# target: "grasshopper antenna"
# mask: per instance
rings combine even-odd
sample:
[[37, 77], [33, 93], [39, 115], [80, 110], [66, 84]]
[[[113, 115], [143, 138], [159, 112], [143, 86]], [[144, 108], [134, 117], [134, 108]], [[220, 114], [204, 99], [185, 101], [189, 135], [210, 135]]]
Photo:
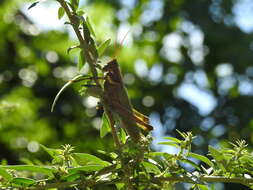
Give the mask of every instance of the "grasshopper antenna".
[[120, 43], [118, 47], [117, 46], [117, 40], [115, 40], [115, 50], [116, 48], [113, 58], [116, 59], [116, 58], [119, 53], [119, 49], [121, 49], [123, 45], [123, 43], [128, 35], [130, 33], [131, 29], [129, 29], [124, 36]]

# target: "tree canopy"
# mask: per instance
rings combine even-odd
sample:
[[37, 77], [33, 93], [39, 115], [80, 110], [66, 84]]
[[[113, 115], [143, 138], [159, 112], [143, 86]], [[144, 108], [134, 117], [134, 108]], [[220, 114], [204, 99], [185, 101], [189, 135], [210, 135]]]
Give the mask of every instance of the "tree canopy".
[[[193, 152], [207, 154], [208, 144], [215, 147], [224, 146], [231, 146], [228, 142], [234, 142], [239, 139], [245, 139], [251, 149], [253, 142], [253, 116], [251, 112], [253, 105], [252, 97], [253, 93], [252, 41], [253, 37], [251, 31], [245, 31], [238, 26], [237, 15], [238, 7], [245, 1], [223, 0], [202, 1], [198, 0], [188, 1], [184, 0], [116, 1], [81, 1], [81, 9], [88, 14], [99, 44], [106, 40], [111, 38], [111, 44], [102, 60], [105, 64], [116, 56], [120, 65], [130, 98], [135, 108], [150, 116], [152, 124], [155, 128], [153, 132], [154, 142], [152, 148], [158, 150], [165, 150], [164, 146], [156, 144], [164, 136], [180, 137], [175, 129], [185, 132], [190, 131], [197, 136], [193, 141]], [[80, 64], [79, 50], [73, 49], [67, 54], [68, 48], [78, 45], [77, 40], [68, 24], [58, 30], [41, 30], [29, 15], [29, 11], [36, 11], [39, 6], [26, 10], [34, 2], [17, 0], [10, 1], [4, 0], [0, 2], [0, 36], [0, 59], [1, 63], [0, 84], [0, 159], [11, 164], [17, 164], [31, 159], [35, 161], [46, 159], [46, 155], [40, 150], [39, 144], [57, 148], [63, 144], [72, 144], [77, 152], [83, 151], [98, 155], [98, 150], [110, 151], [114, 149], [112, 138], [109, 134], [101, 140], [99, 133], [103, 111], [96, 108], [98, 102], [93, 98], [79, 95], [80, 84], [74, 84], [61, 95], [53, 113], [50, 112], [50, 107], [59, 89], [69, 80], [79, 72], [75, 65]], [[60, 6], [51, 1], [47, 1], [40, 4], [45, 7], [53, 5], [56, 9]], [[231, 185], [225, 185], [225, 189], [237, 189], [241, 187]], [[83, 67], [81, 73], [88, 73], [87, 67]], [[62, 16], [59, 10], [58, 17]], [[252, 6], [249, 1], [247, 6]]]

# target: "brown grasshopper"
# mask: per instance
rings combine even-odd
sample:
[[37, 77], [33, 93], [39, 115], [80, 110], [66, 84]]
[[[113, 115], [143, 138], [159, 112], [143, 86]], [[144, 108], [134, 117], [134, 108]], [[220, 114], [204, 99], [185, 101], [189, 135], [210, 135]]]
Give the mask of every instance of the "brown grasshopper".
[[127, 91], [122, 80], [122, 75], [118, 64], [116, 59], [111, 60], [113, 61], [108, 62], [106, 66], [103, 67], [103, 72], [106, 73], [105, 77], [103, 97], [103, 101], [107, 104], [111, 112], [119, 118], [121, 126], [125, 129], [134, 142], [140, 142], [140, 137], [141, 139], [140, 133], [138, 127], [146, 131], [150, 131], [154, 129], [149, 123], [149, 118], [134, 109], [130, 101], [128, 96]]
[[[107, 63], [102, 69], [103, 72], [106, 73], [104, 77], [97, 77], [97, 79], [104, 79], [104, 87], [101, 92], [101, 88], [95, 85], [82, 85], [89, 87], [86, 91], [90, 95], [101, 99], [101, 100], [106, 106], [113, 115], [114, 122], [119, 121], [121, 126], [125, 129], [134, 142], [140, 142], [141, 136], [138, 127], [148, 132], [154, 129], [149, 123], [149, 118], [141, 113], [135, 110], [132, 105], [130, 101], [128, 96], [127, 91], [122, 80], [122, 75], [118, 64], [116, 59], [114, 59]], [[58, 92], [52, 105], [51, 111], [53, 111], [55, 105], [57, 100], [58, 100], [59, 96], [68, 86], [74, 82], [79, 82], [85, 80], [92, 80], [96, 78], [92, 77], [88, 77], [84, 78], [80, 75], [78, 75], [64, 85], [60, 91]]]

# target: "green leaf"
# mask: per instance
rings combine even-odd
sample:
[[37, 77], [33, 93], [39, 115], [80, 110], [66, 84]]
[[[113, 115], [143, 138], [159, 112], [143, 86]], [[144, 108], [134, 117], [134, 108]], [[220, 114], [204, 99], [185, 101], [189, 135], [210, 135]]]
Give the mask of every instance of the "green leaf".
[[40, 144], [40, 145], [44, 151], [46, 151], [53, 159], [57, 159], [58, 157], [62, 152], [62, 150], [60, 149], [54, 149], [45, 147], [44, 145]]
[[170, 140], [176, 143], [179, 143], [180, 145], [181, 142], [182, 141], [174, 137], [164, 137], [164, 139]]
[[102, 125], [100, 129], [100, 137], [102, 138], [111, 131], [111, 127], [110, 126], [109, 121], [105, 113], [103, 113], [102, 120]]
[[226, 160], [224, 156], [220, 151], [209, 145], [208, 148], [211, 155], [215, 160], [218, 167], [224, 171], [224, 172], [226, 171], [225, 166]]
[[200, 168], [197, 164], [190, 160], [186, 159], [181, 159], [180, 162], [181, 162], [189, 164], [195, 168], [199, 170], [200, 170]]
[[196, 184], [195, 189], [200, 190], [208, 190], [208, 187], [205, 185], [200, 184]]
[[161, 172], [159, 168], [154, 164], [150, 162], [144, 161], [140, 163], [144, 166], [144, 167], [148, 173], [160, 174]]
[[123, 183], [117, 183], [115, 184], [117, 189], [118, 190], [123, 190], [125, 186], [125, 184]]
[[223, 155], [220, 151], [209, 145], [208, 148], [211, 155], [216, 161], [220, 161], [225, 160], [224, 156]]
[[69, 54], [71, 50], [78, 48], [80, 48], [80, 45], [76, 45], [78, 46], [72, 46], [67, 49], [67, 54]]
[[64, 8], [63, 7], [59, 7], [58, 12], [58, 19], [60, 19], [64, 16], [65, 12]]
[[123, 144], [125, 144], [127, 139], [127, 135], [124, 129], [122, 128], [120, 128], [120, 140], [121, 140]]
[[71, 0], [71, 2], [70, 0], [71, 4], [75, 10], [77, 9], [79, 4], [79, 0]]
[[90, 22], [89, 17], [86, 17], [86, 23], [89, 30], [91, 34], [95, 37], [96, 36], [93, 28]]
[[177, 148], [179, 148], [179, 145], [174, 142], [161, 142], [157, 144], [166, 145], [173, 146]]
[[147, 154], [151, 157], [160, 157], [164, 156], [164, 152], [150, 152]]
[[7, 165], [5, 166], [0, 166], [0, 169], [10, 169], [20, 171], [28, 171], [33, 172], [40, 173], [50, 176], [54, 175], [53, 174], [53, 172], [57, 171], [53, 168], [48, 167], [44, 166], [27, 165]]
[[109, 39], [107, 40], [101, 44], [98, 48], [98, 52], [99, 56], [102, 56], [107, 47], [110, 45], [111, 39]]
[[85, 62], [85, 58], [83, 50], [81, 50], [79, 54], [78, 61], [78, 67], [77, 65], [79, 72], [81, 70], [84, 65], [86, 61]]
[[189, 153], [188, 156], [199, 160], [205, 163], [211, 167], [215, 166], [214, 165], [208, 158], [202, 155], [197, 154], [193, 153]]
[[32, 3], [28, 8], [28, 10], [36, 6], [39, 2], [39, 1]]
[[72, 155], [73, 157], [80, 166], [93, 165], [98, 165], [102, 166], [106, 167], [104, 166], [108, 166], [111, 164], [108, 162], [104, 161], [101, 159], [93, 155], [92, 155], [85, 153], [73, 153]]
[[86, 13], [82, 10], [78, 10], [77, 13], [78, 16], [82, 16]]
[[68, 169], [68, 172], [71, 174], [75, 174], [81, 171], [88, 172], [98, 171], [104, 168], [106, 166], [100, 165], [93, 164], [95, 165], [90, 165], [79, 167], [72, 168]]
[[70, 174], [66, 176], [62, 176], [61, 179], [61, 180], [68, 181], [74, 181], [80, 178], [81, 176], [81, 175], [77, 173], [74, 173]]
[[[51, 107], [51, 112], [53, 112], [55, 106], [57, 101], [59, 98], [62, 92], [76, 80], [82, 77], [84, 75], [78, 75], [76, 76], [66, 83], [60, 90], [57, 94], [55, 98]], [[42, 144], [42, 148], [45, 150], [43, 145]]]
[[0, 176], [2, 176], [5, 180], [10, 181], [13, 179], [12, 175], [8, 173], [5, 169], [1, 168], [1, 165], [0, 168]]
[[12, 182], [11, 180], [12, 185], [22, 187], [28, 187], [33, 185], [36, 184], [36, 181], [32, 179], [28, 178], [20, 177], [16, 177], [18, 178], [13, 178]]

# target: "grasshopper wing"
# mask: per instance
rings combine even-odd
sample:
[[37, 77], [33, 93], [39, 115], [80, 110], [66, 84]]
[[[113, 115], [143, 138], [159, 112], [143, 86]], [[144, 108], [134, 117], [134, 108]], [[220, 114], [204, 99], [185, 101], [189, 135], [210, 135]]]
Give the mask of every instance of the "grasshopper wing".
[[[146, 131], [150, 131], [153, 130], [153, 127], [146, 122], [148, 118], [147, 117], [146, 115], [144, 120], [143, 117], [144, 119], [143, 115], [144, 116], [142, 113], [140, 118], [140, 115], [138, 116], [137, 117], [134, 113], [134, 111], [130, 110], [127, 109], [118, 103], [117, 102], [113, 102], [113, 105], [116, 109], [118, 113], [121, 118], [126, 118], [126, 119], [131, 121], [131, 120], [135, 122], [137, 125], [139, 127]], [[139, 111], [138, 113], [140, 114]]]

